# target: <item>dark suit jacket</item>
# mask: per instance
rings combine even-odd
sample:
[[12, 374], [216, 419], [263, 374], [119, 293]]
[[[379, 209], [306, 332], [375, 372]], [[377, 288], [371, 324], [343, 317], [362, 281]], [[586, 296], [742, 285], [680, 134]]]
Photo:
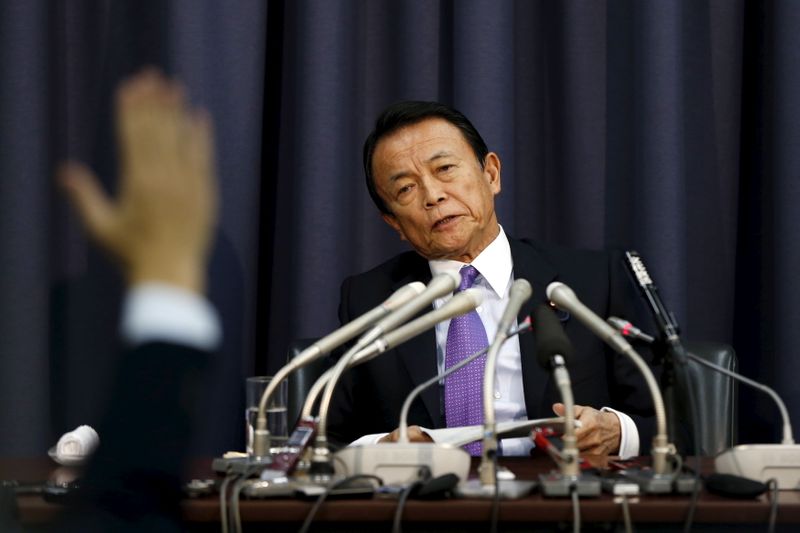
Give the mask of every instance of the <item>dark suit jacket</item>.
[[77, 504], [67, 518], [56, 527], [57, 531], [105, 532], [150, 531], [182, 531], [180, 516], [181, 481], [196, 415], [194, 408], [202, 391], [201, 384], [211, 353], [171, 343], [150, 342], [126, 351], [116, 379], [114, 390], [107, 414], [98, 431], [101, 441], [82, 479]]
[[[404, 399], [415, 386], [437, 374], [435, 332], [431, 330], [346, 373], [334, 397], [328, 420], [329, 436], [334, 442], [344, 444], [366, 434], [390, 431], [397, 427], [399, 414]], [[602, 317], [615, 315], [636, 321], [635, 291], [624, 270], [621, 255], [597, 251], [576, 250], [509, 238], [513, 260], [514, 277], [527, 279], [533, 287], [533, 296], [520, 312], [520, 320], [531, 313], [538, 304], [546, 301], [545, 289], [550, 282], [558, 280], [570, 286], [584, 303]], [[562, 322], [574, 348], [574, 356], [569, 368], [576, 403], [595, 407], [610, 406], [631, 415], [639, 428], [641, 453], [649, 451], [652, 434], [652, 403], [644, 380], [627, 358], [613, 352], [579, 322], [562, 313]], [[340, 320], [345, 323], [378, 305], [396, 289], [414, 280], [427, 283], [431, 277], [427, 260], [412, 251], [397, 256], [369, 271], [346, 279], [341, 288]], [[528, 333], [519, 337], [525, 402], [529, 418], [552, 416], [552, 403], [561, 400], [548, 372], [538, 366], [535, 355], [535, 338]], [[432, 428], [445, 427], [439, 387], [434, 386], [425, 391], [410, 409], [409, 423]]]

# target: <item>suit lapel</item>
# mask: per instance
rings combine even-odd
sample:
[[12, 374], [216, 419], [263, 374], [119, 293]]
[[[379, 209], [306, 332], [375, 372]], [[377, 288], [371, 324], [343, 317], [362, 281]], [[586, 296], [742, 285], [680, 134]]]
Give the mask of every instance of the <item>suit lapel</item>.
[[[546, 286], [557, 277], [557, 269], [548, 261], [531, 245], [509, 237], [515, 279], [523, 278], [529, 281], [533, 290], [533, 297], [522, 307], [518, 319], [518, 323], [531, 315], [536, 306], [547, 301], [546, 292]], [[536, 361], [535, 344], [533, 334], [522, 334], [519, 338], [521, 357], [521, 363], [524, 393], [527, 413], [529, 418], [549, 416], [549, 412], [542, 412], [543, 406], [543, 396], [550, 376], [541, 369]]]
[[[438, 373], [435, 330], [430, 329], [400, 345], [396, 349], [397, 355], [403, 363], [412, 382], [414, 387], [429, 379]], [[421, 393], [421, 398], [431, 418], [434, 427], [441, 427], [443, 423], [443, 418], [441, 414], [439, 388], [433, 385]], [[423, 258], [417, 255], [418, 261], [414, 261], [412, 267], [405, 276], [394, 284], [393, 291], [406, 284], [416, 280], [428, 284], [432, 278], [428, 262]]]

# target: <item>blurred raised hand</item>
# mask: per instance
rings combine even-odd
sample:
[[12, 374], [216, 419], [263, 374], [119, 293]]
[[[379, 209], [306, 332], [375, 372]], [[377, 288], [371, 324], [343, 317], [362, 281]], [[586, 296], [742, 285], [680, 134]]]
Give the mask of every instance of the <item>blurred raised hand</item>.
[[212, 123], [205, 110], [190, 108], [182, 84], [164, 77], [158, 70], [148, 68], [123, 82], [116, 91], [115, 115], [120, 159], [118, 197], [114, 200], [104, 192], [95, 174], [81, 162], [68, 161], [59, 165], [58, 176], [90, 237], [121, 262], [129, 284], [151, 281], [166, 282], [199, 293], [205, 290], [205, 265], [214, 224], [216, 220], [217, 201]]

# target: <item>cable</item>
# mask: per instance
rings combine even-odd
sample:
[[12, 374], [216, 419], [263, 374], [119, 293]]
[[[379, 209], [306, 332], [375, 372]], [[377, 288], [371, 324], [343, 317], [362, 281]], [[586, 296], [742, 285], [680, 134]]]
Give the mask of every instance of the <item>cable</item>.
[[498, 522], [499, 518], [499, 505], [500, 495], [498, 474], [498, 470], [497, 449], [492, 454], [492, 458], [494, 474], [494, 491], [492, 503], [490, 529], [490, 533], [497, 533]]
[[239, 504], [240, 498], [240, 494], [247, 480], [261, 469], [261, 465], [251, 465], [246, 468], [244, 473], [240, 474], [234, 483], [230, 497], [230, 514], [229, 521], [235, 533], [242, 533], [242, 528]]
[[232, 489], [230, 509], [231, 509], [234, 533], [242, 533], [242, 528], [239, 504], [240, 498], [239, 499], [240, 493], [244, 485], [248, 478], [247, 476], [241, 476], [234, 484]]
[[626, 496], [624, 493], [621, 497], [621, 502], [623, 513], [624, 524], [626, 533], [632, 533], [633, 531], [627, 494]]
[[770, 478], [766, 484], [770, 491], [768, 496], [771, 505], [768, 526], [768, 532], [772, 533], [774, 532], [777, 516], [779, 495], [778, 494], [778, 481], [774, 478]]
[[231, 480], [238, 477], [236, 474], [228, 473], [220, 486], [220, 518], [222, 530], [222, 533], [228, 533], [229, 521], [227, 510], [227, 499], [226, 495], [228, 486]]
[[358, 474], [351, 476], [349, 476], [330, 485], [326, 489], [318, 498], [312, 507], [303, 524], [298, 533], [307, 533], [316, 514], [332, 491], [352, 481], [359, 479], [370, 479], [377, 480], [380, 485], [382, 485], [382, 479], [374, 475], [366, 474]]
[[577, 485], [572, 484], [571, 489], [570, 487], [573, 511], [573, 533], [579, 533], [581, 530], [581, 516], [580, 509], [579, 496], [577, 490]]
[[393, 520], [392, 533], [402, 533], [402, 517], [406, 503], [412, 492], [418, 487], [422, 485], [422, 482], [418, 480], [412, 483], [401, 492], [398, 501]]
[[[700, 437], [699, 428], [701, 423], [699, 410], [700, 406], [696, 400], [695, 389], [695, 382], [691, 379], [691, 375], [688, 370], [688, 363], [683, 365], [679, 365], [687, 390], [688, 399], [690, 406], [690, 425], [693, 438], [693, 442], [695, 458], [694, 484], [691, 498], [684, 524], [684, 533], [690, 533], [699, 499], [699, 496], [701, 483], [700, 479], [702, 446]], [[680, 475], [680, 469], [677, 474]]]

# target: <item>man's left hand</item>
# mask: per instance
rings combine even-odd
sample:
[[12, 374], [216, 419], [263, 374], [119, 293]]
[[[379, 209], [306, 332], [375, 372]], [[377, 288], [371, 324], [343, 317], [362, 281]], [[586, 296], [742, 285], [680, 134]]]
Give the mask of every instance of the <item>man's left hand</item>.
[[[593, 455], [609, 455], [618, 453], [621, 436], [620, 424], [617, 415], [612, 412], [600, 411], [588, 406], [575, 405], [575, 419], [581, 421], [581, 427], [576, 429], [577, 447], [582, 454]], [[558, 416], [563, 416], [565, 408], [562, 403], [554, 403], [553, 410]]]

